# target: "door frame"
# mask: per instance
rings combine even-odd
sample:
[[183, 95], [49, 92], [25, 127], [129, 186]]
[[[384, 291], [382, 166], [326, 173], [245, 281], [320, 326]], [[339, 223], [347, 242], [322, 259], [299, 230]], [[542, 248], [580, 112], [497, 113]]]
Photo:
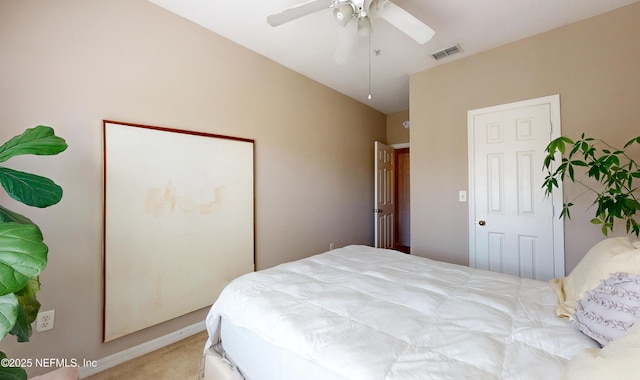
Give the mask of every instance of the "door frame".
[[[395, 155], [395, 161], [397, 164], [397, 155], [398, 151], [401, 151], [405, 149], [410, 152], [410, 142], [402, 143], [388, 144], [396, 150], [394, 153]], [[394, 244], [399, 243], [398, 239], [400, 232], [399, 228], [398, 213], [398, 202], [394, 205], [395, 211], [394, 209], [395, 215], [395, 231]], [[397, 200], [397, 194], [399, 194], [398, 189], [398, 171], [396, 170], [394, 177], [394, 185], [396, 197]], [[410, 250], [411, 243], [410, 241], [408, 247]], [[408, 251], [404, 253], [409, 253]]]
[[[469, 234], [469, 263], [470, 267], [476, 267], [475, 241], [475, 226], [477, 222], [475, 216], [475, 191], [474, 187], [475, 171], [475, 147], [474, 118], [478, 115], [547, 104], [550, 106], [550, 141], [561, 136], [560, 99], [560, 94], [548, 96], [493, 106], [467, 111], [468, 161], [468, 182], [469, 194], [468, 198], [469, 216], [468, 224]], [[558, 217], [563, 203], [563, 187], [560, 182], [558, 189], [551, 195], [553, 211], [552, 226], [554, 256], [554, 273], [557, 278], [565, 275], [564, 228], [564, 219]], [[558, 159], [551, 165], [555, 166]], [[542, 171], [542, 161], [540, 167]]]
[[399, 154], [405, 154], [410, 155], [410, 149], [408, 146], [404, 148], [398, 148], [394, 147], [394, 162], [397, 164], [396, 169], [394, 172], [394, 192], [395, 196], [394, 211], [394, 228], [395, 226], [394, 235], [394, 247], [405, 247], [410, 248], [410, 240], [407, 246], [402, 244], [400, 239], [401, 233], [405, 230], [401, 228], [400, 217], [400, 196], [399, 196], [401, 188], [400, 189], [400, 185]]

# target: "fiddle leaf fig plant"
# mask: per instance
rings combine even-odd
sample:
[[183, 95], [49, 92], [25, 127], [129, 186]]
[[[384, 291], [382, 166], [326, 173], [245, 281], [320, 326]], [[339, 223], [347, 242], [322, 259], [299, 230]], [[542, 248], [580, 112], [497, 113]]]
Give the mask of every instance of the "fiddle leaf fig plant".
[[[16, 335], [18, 342], [27, 342], [32, 333], [31, 325], [35, 320], [40, 307], [36, 294], [40, 288], [39, 276], [47, 263], [48, 246], [43, 242], [43, 236], [38, 226], [26, 217], [5, 207], [0, 204], [0, 340], [4, 339], [7, 334]], [[51, 180], [45, 177], [0, 166], [0, 183], [8, 195], [13, 199], [29, 206], [44, 208], [58, 203], [62, 197], [62, 188]], [[0, 164], [13, 157], [26, 154], [41, 155], [55, 155], [67, 149], [66, 141], [56, 135], [51, 127], [41, 125], [26, 130], [20, 135], [14, 137], [0, 146]], [[0, 351], [0, 378], [27, 379], [24, 369], [12, 365], [12, 360], [6, 360], [6, 355]]]
[[[585, 188], [585, 193], [591, 193], [594, 198], [593, 203], [596, 207], [595, 216], [590, 222], [601, 226], [602, 233], [607, 236], [609, 231], [613, 231], [615, 222], [620, 221], [625, 224], [626, 232], [640, 236], [640, 224], [636, 218], [636, 214], [640, 207], [637, 183], [640, 179], [640, 166], [629, 152], [634, 146], [640, 145], [640, 135], [628, 141], [621, 150], [614, 147], [602, 140], [589, 137], [582, 134], [579, 140], [575, 141], [565, 136], [560, 137], [550, 142], [546, 149], [547, 154], [544, 160], [544, 169], [548, 173], [542, 186], [547, 196], [557, 189], [562, 180], [568, 179], [572, 182], [579, 184]], [[565, 200], [560, 217], [570, 218], [570, 209], [573, 203]], [[552, 164], [556, 159], [556, 152], [560, 153], [561, 161], [555, 170]]]

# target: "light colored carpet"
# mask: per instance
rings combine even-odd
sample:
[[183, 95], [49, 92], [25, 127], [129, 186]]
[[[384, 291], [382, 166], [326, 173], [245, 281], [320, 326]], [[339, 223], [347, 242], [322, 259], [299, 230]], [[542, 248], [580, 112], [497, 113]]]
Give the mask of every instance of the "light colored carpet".
[[185, 339], [107, 370], [91, 376], [87, 377], [86, 380], [114, 380], [118, 379], [139, 380], [162, 380], [166, 379], [187, 380], [197, 380], [199, 372], [199, 365], [205, 342], [208, 334], [204, 331]]

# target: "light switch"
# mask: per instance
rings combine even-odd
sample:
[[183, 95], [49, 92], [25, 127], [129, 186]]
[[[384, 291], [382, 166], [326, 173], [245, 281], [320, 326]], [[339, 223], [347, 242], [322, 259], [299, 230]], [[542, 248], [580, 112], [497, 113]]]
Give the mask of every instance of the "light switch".
[[459, 202], [466, 202], [467, 200], [467, 192], [464, 190], [460, 190], [459, 193]]

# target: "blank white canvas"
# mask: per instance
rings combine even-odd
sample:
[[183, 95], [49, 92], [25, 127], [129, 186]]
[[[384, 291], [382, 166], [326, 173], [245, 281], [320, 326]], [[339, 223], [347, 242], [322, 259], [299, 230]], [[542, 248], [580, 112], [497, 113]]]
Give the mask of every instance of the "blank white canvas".
[[105, 121], [105, 323], [104, 340], [108, 341], [211, 305], [225, 285], [240, 275], [254, 270], [254, 195], [253, 142], [217, 136], [206, 136]]

